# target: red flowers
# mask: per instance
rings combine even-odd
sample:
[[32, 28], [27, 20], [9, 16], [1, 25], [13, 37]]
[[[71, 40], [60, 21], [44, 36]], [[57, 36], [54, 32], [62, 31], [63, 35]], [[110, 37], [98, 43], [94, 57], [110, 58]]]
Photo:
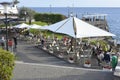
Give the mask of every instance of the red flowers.
[[91, 61], [87, 60], [86, 59], [85, 64], [90, 64], [90, 62]]
[[106, 65], [108, 66], [103, 66], [103, 68], [110, 69], [113, 67]]

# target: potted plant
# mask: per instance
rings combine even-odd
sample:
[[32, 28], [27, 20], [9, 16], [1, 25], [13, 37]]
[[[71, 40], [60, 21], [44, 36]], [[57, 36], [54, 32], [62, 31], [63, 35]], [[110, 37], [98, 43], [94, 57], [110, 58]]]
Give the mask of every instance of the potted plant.
[[103, 66], [103, 70], [111, 71], [112, 69], [112, 67], [108, 65], [104, 65], [106, 66]]
[[63, 56], [64, 58], [63, 53], [61, 53], [57, 56], [60, 58], [63, 58]]
[[74, 58], [73, 57], [69, 57], [68, 60], [70, 63], [74, 63]]
[[86, 60], [84, 63], [84, 67], [91, 67], [91, 65], [90, 60]]

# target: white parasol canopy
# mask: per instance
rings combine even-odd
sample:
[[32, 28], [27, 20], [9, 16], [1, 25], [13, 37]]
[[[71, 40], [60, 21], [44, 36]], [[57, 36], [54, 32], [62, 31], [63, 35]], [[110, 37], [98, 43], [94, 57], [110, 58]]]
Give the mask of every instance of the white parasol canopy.
[[30, 25], [29, 28], [37, 29], [41, 29], [41, 27], [43, 27], [36, 24], [32, 24], [34, 25]]
[[111, 33], [104, 30], [100, 29], [96, 27], [81, 20], [75, 17], [71, 17], [66, 19], [62, 21], [61, 21], [49, 26], [43, 27], [43, 29], [47, 29], [53, 31], [53, 32], [62, 33], [69, 35], [76, 38], [91, 37], [106, 36], [115, 36], [115, 35]]
[[24, 23], [20, 24], [19, 24], [15, 26], [12, 27], [16, 28], [28, 28], [29, 25], [28, 25]]

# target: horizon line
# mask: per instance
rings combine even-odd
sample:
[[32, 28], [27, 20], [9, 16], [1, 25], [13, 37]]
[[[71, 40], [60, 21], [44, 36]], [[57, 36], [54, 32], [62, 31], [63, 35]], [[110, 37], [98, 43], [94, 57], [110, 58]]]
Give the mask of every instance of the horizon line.
[[[120, 6], [119, 7], [114, 7], [114, 6], [113, 7], [74, 7], [74, 8], [120, 8]], [[33, 7], [32, 6], [20, 6], [20, 7], [32, 7], [32, 8], [37, 7], [37, 6], [33, 6]], [[52, 8], [65, 8], [65, 6], [62, 7], [59, 7], [59, 6], [58, 7], [52, 7]], [[42, 8], [49, 8], [49, 6], [44, 7], [42, 6]], [[73, 8], [68, 6], [66, 8]], [[39, 6], [38, 6], [39, 7]]]

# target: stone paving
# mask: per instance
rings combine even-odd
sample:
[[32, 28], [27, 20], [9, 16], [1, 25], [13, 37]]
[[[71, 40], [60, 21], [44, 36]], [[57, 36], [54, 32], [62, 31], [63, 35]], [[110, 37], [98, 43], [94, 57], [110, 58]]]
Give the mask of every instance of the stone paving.
[[13, 80], [113, 80], [112, 72], [104, 71], [94, 70], [78, 68], [72, 67], [74, 68], [67, 67], [53, 66], [49, 65], [35, 64], [19, 63], [17, 63], [15, 69], [14, 74], [14, 76]]
[[68, 66], [72, 66], [76, 67], [74, 66], [78, 67], [76, 65], [72, 64], [69, 63], [65, 61], [55, 57], [56, 56], [53, 56], [43, 51], [42, 50], [35, 47], [34, 46], [33, 44], [27, 44], [26, 42], [22, 41], [21, 40], [18, 44], [17, 50], [15, 52], [18, 62], [19, 61], [30, 63], [39, 63], [50, 64], [55, 65]]
[[53, 56], [41, 50], [34, 47], [33, 44], [25, 44], [27, 43], [23, 41], [19, 41], [17, 49], [14, 51], [16, 55], [17, 59], [16, 65], [13, 74], [14, 72], [13, 80], [113, 80], [113, 73], [109, 71], [104, 71], [92, 69], [93, 70], [89, 69], [81, 68], [77, 68], [77, 65], [71, 64], [65, 61], [55, 57], [56, 56]]

